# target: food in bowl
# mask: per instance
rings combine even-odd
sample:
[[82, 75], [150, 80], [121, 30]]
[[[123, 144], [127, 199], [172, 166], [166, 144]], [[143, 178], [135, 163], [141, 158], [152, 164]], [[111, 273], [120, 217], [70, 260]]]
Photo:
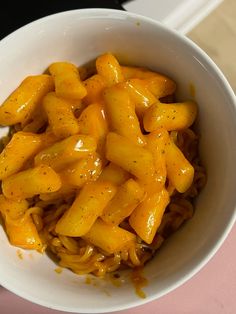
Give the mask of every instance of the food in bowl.
[[110, 52], [97, 57], [95, 70], [80, 68], [68, 62], [55, 62], [49, 66], [49, 73], [25, 78], [19, 87], [8, 97], [0, 108], [0, 125], [10, 126], [9, 135], [2, 139], [3, 149], [0, 155], [0, 178], [2, 182], [2, 193], [0, 197], [0, 209], [10, 243], [25, 249], [32, 249], [42, 252], [49, 249], [58, 259], [59, 265], [70, 269], [77, 274], [93, 274], [102, 278], [106, 273], [129, 267], [133, 268], [142, 266], [151, 259], [166, 238], [175, 231], [194, 214], [193, 201], [205, 183], [205, 171], [199, 162], [198, 147], [198, 137], [192, 127], [197, 115], [197, 104], [193, 101], [176, 102], [176, 83], [168, 77], [144, 68], [121, 66], [116, 58]]

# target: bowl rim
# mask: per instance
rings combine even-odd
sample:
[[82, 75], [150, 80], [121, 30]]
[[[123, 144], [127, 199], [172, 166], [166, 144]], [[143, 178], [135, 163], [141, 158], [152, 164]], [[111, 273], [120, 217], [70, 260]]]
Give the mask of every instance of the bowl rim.
[[[154, 19], [142, 15], [114, 9], [90, 8], [85, 9], [78, 9], [65, 11], [45, 16], [29, 23], [17, 29], [2, 39], [0, 41], [0, 52], [1, 50], [1, 46], [7, 45], [9, 41], [14, 40], [14, 37], [21, 33], [27, 32], [32, 26], [41, 24], [47, 21], [60, 18], [62, 16], [76, 16], [94, 18], [101, 16], [105, 18], [112, 17], [130, 18], [135, 19], [161, 29], [170, 34], [178, 38], [180, 42], [189, 48], [194, 50], [199, 57], [204, 62], [214, 75], [220, 85], [224, 87], [227, 95], [232, 104], [236, 109], [236, 98], [232, 88], [222, 72], [212, 59], [195, 43], [184, 35]], [[200, 261], [196, 262], [191, 270], [186, 270], [185, 274], [182, 278], [171, 284], [165, 289], [158, 293], [153, 292], [144, 299], [137, 298], [137, 300], [117, 306], [103, 307], [95, 311], [94, 308], [83, 309], [83, 313], [105, 313], [129, 309], [145, 304], [158, 299], [163, 296], [171, 292], [182, 285], [198, 273], [212, 258], [220, 248], [230, 232], [236, 220], [236, 202], [235, 204], [229, 222], [225, 229], [205, 255]], [[0, 278], [0, 283], [3, 287], [17, 295], [29, 301], [42, 306], [52, 309], [69, 312], [78, 313], [79, 308], [70, 308], [52, 304], [39, 298], [32, 297], [23, 292], [19, 291]]]

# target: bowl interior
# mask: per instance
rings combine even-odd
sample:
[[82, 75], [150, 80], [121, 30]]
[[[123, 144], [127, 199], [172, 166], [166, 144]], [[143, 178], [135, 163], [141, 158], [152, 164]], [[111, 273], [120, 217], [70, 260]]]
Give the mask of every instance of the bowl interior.
[[[145, 268], [145, 275], [150, 283], [144, 289], [147, 295], [147, 301], [162, 295], [176, 287], [194, 274], [212, 255], [220, 245], [233, 223], [235, 212], [236, 194], [234, 190], [236, 183], [235, 168], [236, 152], [234, 141], [236, 130], [236, 122], [235, 101], [231, 90], [220, 72], [204, 53], [188, 40], [152, 21], [132, 14], [110, 10], [81, 10], [58, 14], [35, 22], [15, 32], [0, 43], [0, 101], [3, 101], [25, 76], [43, 72], [51, 62], [64, 60], [73, 62], [78, 65], [82, 65], [96, 58], [99, 54], [109, 51], [114, 53], [122, 63], [148, 67], [168, 75], [178, 83], [179, 100], [191, 99], [190, 84], [194, 84], [199, 110], [198, 126], [201, 138], [200, 145], [202, 161], [207, 170], [208, 178], [206, 186], [196, 201], [196, 211], [194, 217], [189, 222], [167, 241], [155, 258]], [[108, 312], [130, 307], [144, 302], [135, 295], [133, 286], [125, 273], [122, 287], [116, 287], [108, 280], [93, 279], [91, 285], [85, 284], [85, 279], [65, 270], [59, 275], [54, 272], [56, 266], [48, 256], [30, 252], [23, 252], [23, 260], [19, 259], [16, 248], [10, 246], [4, 232], [0, 226], [0, 281], [2, 285], [26, 299], [52, 308], [77, 312]]]

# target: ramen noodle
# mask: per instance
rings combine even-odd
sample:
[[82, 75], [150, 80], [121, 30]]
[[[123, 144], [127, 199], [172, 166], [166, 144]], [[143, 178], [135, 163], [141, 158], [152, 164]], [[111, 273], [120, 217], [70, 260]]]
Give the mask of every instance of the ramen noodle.
[[194, 215], [194, 199], [205, 184], [206, 179], [205, 170], [199, 161], [198, 148], [198, 136], [192, 128], [197, 115], [197, 104], [193, 101], [177, 102], [175, 97], [176, 83], [166, 76], [143, 68], [122, 66], [110, 52], [97, 57], [95, 67], [90, 69], [80, 68], [68, 62], [56, 62], [50, 65], [47, 74], [26, 77], [19, 86], [4, 102], [0, 108], [0, 125], [9, 126], [9, 135], [1, 139], [2, 151], [0, 155], [0, 179], [2, 183], [2, 193], [0, 197], [0, 209], [10, 243], [21, 248], [36, 250], [40, 252], [49, 251], [57, 258], [59, 266], [70, 269], [77, 274], [92, 274], [102, 277], [107, 273], [130, 267], [139, 269], [154, 256], [166, 239]]

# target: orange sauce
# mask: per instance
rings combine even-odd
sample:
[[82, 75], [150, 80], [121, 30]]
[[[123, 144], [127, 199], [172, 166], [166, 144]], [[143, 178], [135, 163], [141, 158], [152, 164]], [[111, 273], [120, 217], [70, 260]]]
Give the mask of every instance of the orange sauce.
[[23, 260], [23, 256], [22, 251], [18, 249], [16, 252], [19, 259]]
[[191, 97], [195, 98], [196, 94], [196, 90], [194, 84], [192, 83], [189, 84], [189, 89]]
[[146, 298], [146, 295], [142, 289], [143, 287], [147, 286], [148, 282], [148, 281], [143, 275], [143, 267], [136, 267], [131, 273], [131, 281], [133, 284], [134, 285], [136, 294], [141, 298]]
[[120, 287], [122, 284], [122, 280], [119, 274], [109, 274], [109, 279], [112, 284], [116, 287]]
[[60, 267], [56, 268], [54, 270], [57, 274], [61, 274], [63, 269]]
[[90, 276], [86, 276], [85, 280], [85, 284], [91, 284], [92, 282], [92, 280]]

